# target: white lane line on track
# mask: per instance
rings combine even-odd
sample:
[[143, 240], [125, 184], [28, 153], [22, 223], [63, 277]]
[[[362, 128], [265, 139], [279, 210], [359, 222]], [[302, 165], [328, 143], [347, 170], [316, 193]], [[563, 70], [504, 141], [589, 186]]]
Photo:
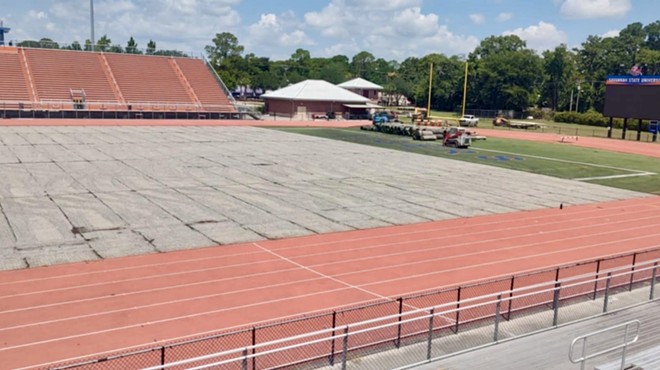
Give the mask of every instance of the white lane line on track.
[[313, 274], [332, 281], [352, 289], [358, 290], [373, 296], [380, 299], [393, 300], [390, 298], [376, 293], [345, 282], [328, 275], [322, 273], [309, 267], [296, 262], [284, 256], [271, 251], [256, 242], [253, 244], [265, 252], [270, 254], [295, 266], [299, 268], [307, 271]]

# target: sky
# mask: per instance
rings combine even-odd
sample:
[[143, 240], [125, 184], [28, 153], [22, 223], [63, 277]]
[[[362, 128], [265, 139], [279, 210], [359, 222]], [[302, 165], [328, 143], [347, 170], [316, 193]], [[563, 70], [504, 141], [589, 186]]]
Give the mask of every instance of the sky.
[[[124, 46], [131, 35], [143, 49], [149, 40], [155, 40], [159, 49], [173, 49], [199, 55], [217, 33], [230, 32], [237, 36], [245, 51], [276, 60], [287, 59], [298, 48], [308, 49], [313, 57], [329, 57], [339, 54], [351, 57], [361, 51], [367, 51], [379, 58], [402, 60], [411, 56], [419, 57], [435, 52], [450, 55], [463, 55], [472, 51], [487, 36], [514, 34], [526, 41], [529, 47], [541, 52], [563, 43], [576, 48], [590, 35], [607, 36], [617, 35], [622, 28], [633, 22], [652, 23], [659, 19], [658, 0], [94, 0], [96, 39], [105, 34], [115, 43]], [[36, 40], [46, 37], [61, 43], [82, 42], [90, 38], [90, 0], [1, 0], [0, 18], [11, 31], [5, 38], [9, 40]]]

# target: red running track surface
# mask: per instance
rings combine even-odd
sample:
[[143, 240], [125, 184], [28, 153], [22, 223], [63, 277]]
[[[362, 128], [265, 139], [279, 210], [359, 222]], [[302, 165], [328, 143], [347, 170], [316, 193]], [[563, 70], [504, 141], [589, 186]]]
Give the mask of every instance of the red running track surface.
[[441, 288], [630, 252], [660, 247], [660, 196], [607, 203], [496, 215], [261, 242], [30, 269], [0, 272], [0, 363], [3, 369], [24, 368], [99, 354], [106, 354], [264, 322], [433, 289]]
[[623, 153], [642, 155], [652, 157], [660, 158], [660, 145], [656, 143], [639, 142], [613, 139], [590, 137], [565, 135], [525, 131], [482, 129], [476, 129], [477, 133], [489, 137], [493, 137], [524, 140], [542, 142], [549, 142], [558, 143], [558, 145], [570, 145]]

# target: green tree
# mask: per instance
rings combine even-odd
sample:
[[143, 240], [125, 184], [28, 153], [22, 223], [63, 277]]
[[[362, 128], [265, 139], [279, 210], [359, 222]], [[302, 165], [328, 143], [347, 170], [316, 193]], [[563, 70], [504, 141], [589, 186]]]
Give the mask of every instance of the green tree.
[[644, 30], [646, 34], [646, 40], [644, 46], [647, 50], [648, 49], [656, 51], [660, 51], [660, 20], [659, 20], [645, 26]]
[[117, 44], [112, 44], [107, 50], [112, 53], [124, 53], [124, 50], [121, 45]]
[[98, 51], [104, 52], [109, 50], [112, 44], [112, 43], [111, 39], [106, 35], [104, 35], [97, 41], [95, 50]]
[[351, 65], [351, 71], [355, 77], [368, 78], [369, 71], [373, 68], [373, 64], [376, 59], [373, 54], [366, 51], [361, 51], [352, 58]]
[[38, 41], [32, 40], [27, 40], [17, 43], [16, 46], [21, 47], [40, 48], [51, 49], [60, 49], [59, 44], [55, 42], [49, 38], [42, 38]]
[[182, 57], [187, 57], [189, 56], [185, 53], [177, 50], [158, 50], [152, 54], [154, 55], [163, 56]]
[[619, 45], [618, 49], [624, 51], [624, 56], [628, 64], [632, 65], [638, 62], [637, 55], [644, 44], [646, 40], [646, 33], [642, 23], [637, 22], [628, 25], [624, 29], [620, 31], [618, 38]]
[[138, 49], [138, 45], [137, 43], [132, 36], [131, 36], [127, 43], [126, 47], [125, 49], [126, 53], [133, 54], [141, 54], [142, 52]]
[[152, 55], [156, 52], [157, 46], [156, 47], [156, 42], [152, 40], [149, 40], [149, 42], [147, 44], [146, 54], [148, 55]]
[[525, 110], [537, 101], [536, 97], [542, 77], [543, 71], [541, 58], [532, 50], [526, 48], [525, 42], [517, 36], [513, 35], [506, 36], [491, 36], [482, 41], [469, 58], [473, 66], [471, 76], [472, 84], [470, 101], [481, 108], [490, 109]]
[[75, 50], [80, 51], [82, 50], [82, 46], [81, 45], [78, 41], [74, 41], [69, 47], [70, 50]]
[[312, 61], [311, 55], [309, 51], [301, 48], [299, 48], [290, 56], [289, 61], [290, 72], [293, 81], [298, 82], [310, 78], [310, 73]]
[[564, 43], [554, 49], [543, 52], [543, 85], [540, 96], [540, 101], [542, 106], [546, 106], [554, 110], [561, 109], [566, 109], [569, 107], [570, 91], [576, 85], [577, 73], [574, 54], [569, 50]]
[[216, 34], [212, 45], [207, 45], [205, 48], [208, 58], [211, 64], [216, 67], [220, 66], [224, 60], [230, 57], [238, 57], [244, 52], [244, 46], [240, 45], [237, 37], [231, 33], [227, 32], [222, 32], [224, 33]]

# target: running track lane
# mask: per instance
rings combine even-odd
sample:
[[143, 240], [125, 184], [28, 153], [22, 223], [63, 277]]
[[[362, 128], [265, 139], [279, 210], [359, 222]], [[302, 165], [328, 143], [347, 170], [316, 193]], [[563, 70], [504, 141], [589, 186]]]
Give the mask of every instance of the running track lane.
[[[506, 130], [484, 129], [475, 129], [476, 133], [489, 137], [493, 137], [524, 140], [531, 141], [556, 143], [559, 145], [570, 145], [622, 153], [642, 155], [651, 157], [660, 158], [660, 145], [656, 143], [640, 142], [624, 140], [590, 137], [581, 136], [579, 137], [549, 133], [532, 132], [524, 130]], [[562, 144], [562, 138], [566, 138]]]
[[0, 272], [0, 362], [2, 369], [26, 368], [93, 355], [112, 353], [260, 323], [433, 289], [444, 288], [608, 256], [660, 247], [660, 196], [616, 202], [479, 217], [261, 242], [30, 269]]

